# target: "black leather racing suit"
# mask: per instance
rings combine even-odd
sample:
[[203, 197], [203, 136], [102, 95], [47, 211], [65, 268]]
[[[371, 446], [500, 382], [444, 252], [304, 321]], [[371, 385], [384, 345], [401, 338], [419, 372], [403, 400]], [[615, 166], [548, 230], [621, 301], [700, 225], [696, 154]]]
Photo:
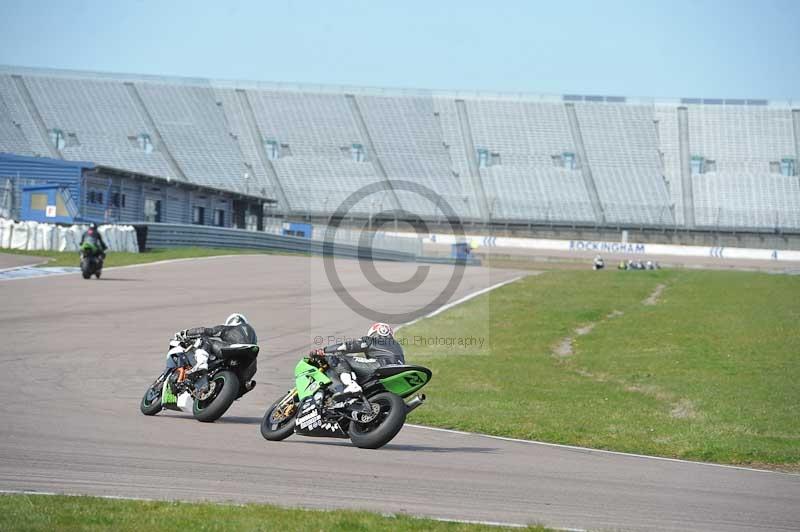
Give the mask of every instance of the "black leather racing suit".
[[[334, 387], [340, 386], [342, 381], [339, 377], [342, 373], [351, 372], [355, 373], [359, 382], [370, 375], [380, 366], [405, 364], [404, 352], [401, 345], [392, 337], [361, 337], [363, 338], [348, 341], [339, 345], [325, 347], [326, 358], [330, 367], [328, 375], [334, 382]], [[351, 356], [362, 352], [363, 357]]]
[[210, 354], [215, 356], [220, 354], [220, 348], [232, 344], [257, 344], [257, 336], [255, 331], [251, 325], [247, 323], [243, 323], [238, 325], [219, 325], [211, 328], [203, 327], [192, 328], [185, 331], [185, 337], [190, 340], [195, 339], [201, 339], [202, 342], [198, 349], [204, 349]]
[[[187, 351], [186, 356], [186, 361], [193, 366], [197, 363], [196, 353], [203, 349], [207, 355], [219, 356], [223, 346], [239, 343], [248, 344], [257, 344], [257, 336], [252, 326], [248, 324], [230, 325], [220, 325], [213, 327], [200, 327], [184, 330], [182, 336], [187, 340], [201, 340], [200, 344], [196, 349]], [[167, 363], [167, 369], [176, 367], [177, 363], [168, 356]]]

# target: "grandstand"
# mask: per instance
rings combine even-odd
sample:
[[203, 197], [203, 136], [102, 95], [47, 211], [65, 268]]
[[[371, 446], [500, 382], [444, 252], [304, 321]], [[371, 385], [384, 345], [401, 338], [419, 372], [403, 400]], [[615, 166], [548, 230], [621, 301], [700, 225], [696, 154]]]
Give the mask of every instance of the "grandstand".
[[0, 152], [93, 162], [99, 165], [277, 200], [276, 214], [317, 218], [332, 213], [350, 193], [365, 185], [403, 180], [433, 190], [439, 199], [430, 201], [409, 190], [388, 190], [348, 213], [359, 218], [390, 213], [436, 221], [443, 216], [439, 203], [445, 201], [468, 223], [482, 224], [800, 233], [800, 110], [790, 102], [707, 99], [650, 100], [576, 95], [550, 96], [312, 86], [107, 74], [0, 66]]

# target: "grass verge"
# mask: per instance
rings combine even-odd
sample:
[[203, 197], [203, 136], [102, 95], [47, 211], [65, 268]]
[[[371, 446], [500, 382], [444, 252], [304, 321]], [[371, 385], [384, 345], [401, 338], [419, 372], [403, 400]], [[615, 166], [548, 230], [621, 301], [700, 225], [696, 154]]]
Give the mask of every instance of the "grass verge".
[[[178, 530], [234, 531], [273, 530], [296, 531], [317, 530], [380, 531], [406, 530], [410, 531], [459, 532], [497, 531], [505, 528], [470, 524], [453, 523], [403, 516], [390, 517], [368, 512], [348, 511], [323, 511], [292, 509], [260, 504], [228, 505], [204, 503], [151, 502], [88, 497], [32, 495], [1, 495], [0, 500], [0, 529], [19, 531], [93, 531], [97, 530], [171, 532]], [[527, 530], [543, 531], [548, 530], [540, 527], [532, 527]]]
[[[272, 253], [267, 251], [244, 249], [184, 247], [178, 248], [152, 250], [140, 253], [116, 252], [108, 252], [104, 266], [106, 267], [123, 266], [168, 260], [226, 255]], [[43, 257], [49, 261], [41, 266], [49, 267], [79, 267], [79, 258], [77, 252], [71, 252], [14, 250], [2, 249], [0, 253], [8, 253], [29, 256]]]
[[[796, 386], [800, 379], [800, 277], [741, 272], [663, 271], [650, 272], [586, 271], [558, 271], [524, 279], [403, 330], [409, 360], [431, 367], [435, 376], [426, 391], [431, 400], [409, 417], [412, 422], [512, 437], [663, 456], [800, 471], [800, 395]], [[483, 346], [435, 345], [417, 340], [443, 334], [452, 337], [468, 337], [485, 330], [487, 337]]]

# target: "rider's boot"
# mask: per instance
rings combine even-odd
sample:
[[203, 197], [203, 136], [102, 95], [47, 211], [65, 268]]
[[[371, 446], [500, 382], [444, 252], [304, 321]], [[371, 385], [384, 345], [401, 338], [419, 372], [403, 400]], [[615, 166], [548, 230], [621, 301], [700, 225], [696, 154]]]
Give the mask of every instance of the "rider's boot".
[[336, 386], [332, 399], [337, 402], [362, 395], [362, 388], [356, 381], [356, 376], [352, 373], [343, 373], [338, 376], [341, 381], [341, 386]]

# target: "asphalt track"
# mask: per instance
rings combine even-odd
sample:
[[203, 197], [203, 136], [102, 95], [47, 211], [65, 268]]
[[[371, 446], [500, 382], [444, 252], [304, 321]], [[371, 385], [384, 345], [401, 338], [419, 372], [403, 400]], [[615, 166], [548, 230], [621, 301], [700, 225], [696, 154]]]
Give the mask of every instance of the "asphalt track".
[[[318, 258], [273, 256], [242, 256], [106, 270], [102, 281], [84, 281], [76, 274], [0, 282], [0, 361], [3, 369], [0, 393], [0, 490], [27, 490], [168, 499], [262, 502], [323, 508], [348, 507], [458, 519], [522, 523], [538, 522], [559, 527], [648, 530], [800, 530], [800, 476], [662, 460], [408, 427], [388, 446], [378, 451], [359, 450], [342, 441], [293, 437], [281, 443], [265, 442], [257, 427], [266, 405], [291, 386], [292, 365], [310, 346], [316, 334], [359, 334], [369, 321], [346, 308], [328, 284]], [[257, 388], [232, 407], [227, 416], [215, 424], [201, 424], [184, 415], [166, 412], [150, 419], [138, 413], [138, 403], [146, 387], [162, 368], [166, 341], [177, 329], [200, 324], [213, 325], [234, 310], [244, 312], [258, 326], [262, 347]], [[339, 270], [346, 285], [360, 301], [382, 300], [383, 310], [411, 310], [431, 300], [449, 278], [450, 266], [432, 266], [428, 281], [409, 295], [387, 298], [364, 280], [355, 261], [339, 261]], [[469, 268], [453, 299], [515, 276], [515, 272]], [[394, 280], [407, 278], [415, 265], [387, 264], [379, 269]]]

